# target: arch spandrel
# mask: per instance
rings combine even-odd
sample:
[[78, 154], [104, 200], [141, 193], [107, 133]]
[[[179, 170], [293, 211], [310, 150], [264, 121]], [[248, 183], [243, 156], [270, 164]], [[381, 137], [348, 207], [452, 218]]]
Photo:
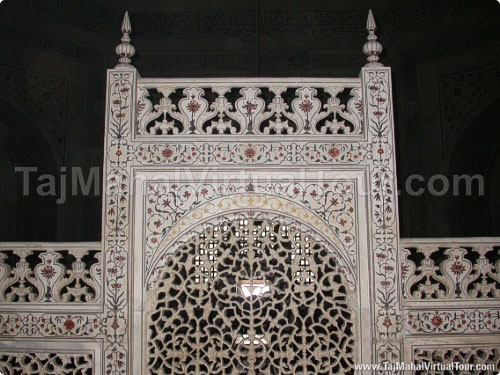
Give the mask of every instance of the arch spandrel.
[[156, 281], [159, 274], [171, 255], [184, 246], [184, 244], [192, 238], [196, 237], [207, 228], [211, 228], [225, 222], [229, 222], [247, 218], [265, 220], [277, 221], [290, 226], [303, 233], [306, 233], [318, 243], [322, 244], [329, 251], [345, 274], [345, 279], [351, 290], [355, 290], [357, 283], [357, 273], [355, 268], [344, 249], [338, 245], [340, 243], [327, 236], [328, 232], [323, 232], [324, 228], [303, 220], [299, 217], [293, 216], [286, 212], [274, 210], [239, 208], [241, 209], [223, 210], [216, 214], [212, 213], [208, 217], [194, 216], [198, 219], [188, 225], [184, 226], [180, 223], [172, 229], [173, 235], [167, 239], [167, 235], [158, 247], [157, 253], [154, 261], [148, 269], [144, 277], [144, 286], [147, 291]]
[[[357, 262], [355, 206], [353, 202], [338, 209], [330, 209], [326, 203], [316, 203], [316, 207], [308, 201], [294, 200], [295, 197], [280, 196], [276, 194], [264, 193], [250, 193], [246, 192], [237, 194], [233, 191], [213, 197], [200, 204], [188, 206], [183, 210], [176, 207], [169, 207], [165, 215], [161, 211], [167, 202], [173, 201], [183, 193], [179, 192], [164, 199], [155, 192], [151, 194], [155, 197], [154, 204], [147, 207], [148, 214], [147, 219], [147, 253], [145, 272], [149, 274], [161, 253], [157, 249], [163, 249], [169, 246], [177, 237], [181, 233], [213, 216], [217, 216], [225, 213], [243, 211], [265, 211], [288, 216], [306, 224], [317, 231], [341, 253], [346, 266], [350, 267], [354, 274]], [[346, 198], [325, 189], [324, 196], [340, 205], [344, 199], [352, 199], [351, 194]], [[154, 190], [158, 183], [148, 185], [148, 191]], [[354, 190], [353, 185], [347, 182], [343, 182], [348, 188]], [[247, 188], [244, 184], [234, 188]], [[160, 237], [154, 234], [165, 233]], [[158, 202], [163, 202], [160, 209]]]

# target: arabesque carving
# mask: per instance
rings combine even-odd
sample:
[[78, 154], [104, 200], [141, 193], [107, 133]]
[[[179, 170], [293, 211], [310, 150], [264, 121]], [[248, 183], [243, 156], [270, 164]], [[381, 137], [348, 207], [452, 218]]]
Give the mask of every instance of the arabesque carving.
[[348, 288], [332, 254], [309, 235], [278, 221], [242, 219], [213, 225], [184, 243], [181, 249], [171, 254], [155, 285], [148, 293], [147, 322], [147, 373], [152, 374], [274, 374], [341, 374], [352, 373], [355, 356], [355, 323], [353, 304], [353, 291]]

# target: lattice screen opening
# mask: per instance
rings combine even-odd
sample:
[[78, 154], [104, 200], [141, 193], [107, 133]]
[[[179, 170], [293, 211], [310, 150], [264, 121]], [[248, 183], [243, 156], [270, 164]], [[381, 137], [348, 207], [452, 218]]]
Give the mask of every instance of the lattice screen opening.
[[38, 375], [42, 374], [49, 375], [94, 375], [94, 360], [92, 354], [46, 353], [39, 352], [37, 353], [4, 353], [0, 354], [0, 373], [7, 375]]
[[344, 281], [344, 276], [331, 252], [311, 237], [292, 226], [275, 221], [243, 219], [222, 223], [205, 229], [203, 233], [193, 237], [169, 258], [162, 272], [148, 296], [153, 302], [147, 314], [147, 366], [149, 374], [333, 374], [352, 374], [355, 357], [355, 316], [351, 303], [351, 292]]
[[496, 369], [500, 368], [500, 348], [496, 347], [477, 347], [463, 346], [459, 348], [419, 348], [414, 351], [414, 361], [416, 365], [427, 363], [439, 363], [445, 365], [455, 364], [466, 365], [460, 368], [448, 370], [440, 369], [422, 370], [416, 371], [416, 375], [484, 375], [497, 374], [498, 370], [493, 370], [480, 369], [486, 365], [493, 365]]

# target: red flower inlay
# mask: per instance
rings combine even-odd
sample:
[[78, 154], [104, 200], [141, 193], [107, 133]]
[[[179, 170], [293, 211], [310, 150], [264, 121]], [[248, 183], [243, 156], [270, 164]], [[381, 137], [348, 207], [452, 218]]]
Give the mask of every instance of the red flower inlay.
[[64, 323], [64, 327], [65, 327], [67, 331], [71, 331], [75, 326], [75, 324], [69, 317]]
[[50, 279], [55, 276], [55, 271], [53, 267], [51, 266], [46, 266], [41, 272], [44, 277], [48, 279]]
[[168, 159], [169, 158], [175, 153], [171, 150], [172, 149], [167, 148], [163, 150], [162, 153], [163, 156]]
[[193, 113], [198, 111], [200, 109], [201, 105], [193, 100], [192, 100], [188, 103], [187, 108], [188, 111]]
[[248, 115], [250, 115], [254, 109], [255, 110], [257, 107], [257, 105], [252, 103], [249, 101], [247, 101], [245, 105], [243, 107], [247, 112]]
[[337, 148], [334, 147], [330, 149], [329, 148], [328, 153], [331, 157], [336, 158], [339, 156], [340, 152]]
[[392, 324], [392, 323], [389, 317], [387, 315], [384, 320], [383, 325], [387, 327], [387, 328], [391, 326]]
[[313, 109], [313, 105], [311, 101], [307, 100], [304, 100], [303, 102], [299, 104], [299, 108], [304, 112], [309, 112]]
[[431, 324], [435, 327], [437, 328], [438, 327], [442, 324], [443, 321], [442, 318], [436, 315], [431, 319]]
[[245, 157], [251, 159], [255, 157], [257, 153], [256, 153], [255, 149], [251, 148], [247, 148], [244, 153]]
[[456, 262], [451, 266], [451, 270], [454, 274], [458, 275], [464, 272], [465, 271], [465, 267], [460, 263]]

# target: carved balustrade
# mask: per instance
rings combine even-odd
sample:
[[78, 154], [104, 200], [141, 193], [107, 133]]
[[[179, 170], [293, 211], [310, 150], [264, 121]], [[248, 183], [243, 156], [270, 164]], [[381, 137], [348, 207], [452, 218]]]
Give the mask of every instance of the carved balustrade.
[[430, 374], [442, 374], [454, 372], [471, 374], [496, 373], [500, 367], [500, 349], [498, 337], [500, 331], [500, 238], [453, 238], [451, 239], [401, 239], [402, 302], [404, 313], [404, 323], [403, 340], [405, 362], [417, 365], [440, 364], [448, 366], [453, 363], [456, 368], [446, 370], [434, 368], [428, 370]]
[[500, 299], [500, 241], [494, 241], [487, 239], [465, 239], [461, 241], [457, 239], [443, 240], [445, 239], [423, 240], [402, 240], [402, 275], [404, 283], [403, 292], [403, 298], [407, 301], [434, 300], [445, 301], [451, 301], [473, 299], [474, 301]]
[[17, 310], [25, 308], [33, 309], [35, 305], [42, 308], [47, 304], [76, 305], [100, 305], [102, 296], [102, 256], [100, 243], [50, 244], [20, 243], [2, 243], [0, 247], [0, 301], [2, 310], [11, 307]]
[[220, 78], [215, 80], [192, 80], [193, 86], [189, 86], [190, 80], [139, 79], [137, 93], [137, 132], [139, 136], [153, 135], [157, 136], [208, 135], [254, 135], [258, 136], [311, 135], [359, 135], [363, 133], [362, 114], [361, 79], [311, 79], [302, 81], [281, 79], [240, 79], [236, 80]]

